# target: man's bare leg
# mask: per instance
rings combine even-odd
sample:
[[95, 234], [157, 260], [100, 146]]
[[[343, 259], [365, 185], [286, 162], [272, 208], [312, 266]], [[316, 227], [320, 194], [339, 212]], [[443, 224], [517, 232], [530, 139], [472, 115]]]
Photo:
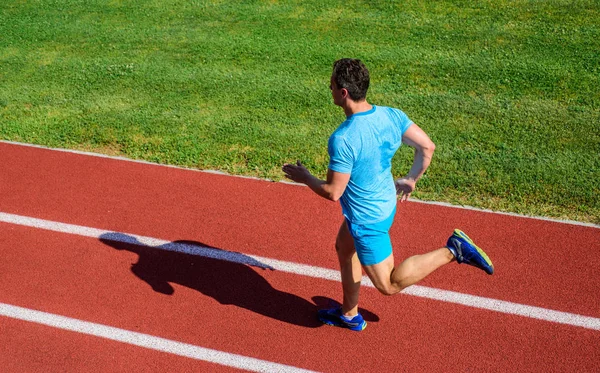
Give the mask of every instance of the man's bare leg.
[[362, 268], [355, 250], [354, 241], [344, 220], [339, 230], [336, 240], [336, 249], [339, 260], [343, 291], [343, 298], [342, 313], [346, 316], [355, 316], [358, 312], [358, 304], [360, 285], [362, 277]]
[[368, 266], [364, 266], [365, 271], [377, 289], [382, 293], [386, 295], [391, 295], [399, 292], [405, 288], [418, 282], [437, 269], [444, 265], [449, 263], [455, 259], [453, 253], [447, 248], [441, 248], [425, 254], [410, 257], [394, 268], [394, 259], [392, 254], [378, 264]]

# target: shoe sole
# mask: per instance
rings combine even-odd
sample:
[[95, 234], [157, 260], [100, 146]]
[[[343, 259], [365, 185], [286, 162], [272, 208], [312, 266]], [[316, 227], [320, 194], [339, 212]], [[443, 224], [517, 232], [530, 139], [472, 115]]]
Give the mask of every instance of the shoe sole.
[[493, 264], [491, 260], [486, 253], [471, 240], [464, 232], [458, 229], [455, 229], [453, 233], [462, 238], [474, 247], [477, 251], [483, 258], [488, 265], [492, 268], [492, 273], [489, 274], [493, 274], [494, 270], [494, 268]]

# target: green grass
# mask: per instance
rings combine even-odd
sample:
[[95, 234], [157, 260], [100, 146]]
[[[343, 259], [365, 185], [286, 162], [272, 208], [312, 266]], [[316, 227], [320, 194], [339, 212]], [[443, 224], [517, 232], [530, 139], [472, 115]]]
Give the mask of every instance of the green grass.
[[[301, 158], [317, 175], [324, 176], [328, 160], [326, 145], [328, 136], [344, 118], [341, 110], [332, 104], [328, 87], [332, 61], [344, 56], [364, 59], [372, 74], [370, 102], [400, 108], [429, 133], [438, 146], [434, 160], [414, 197], [498, 210], [600, 223], [600, 3], [596, 1], [347, 1], [47, 0], [0, 3], [0, 139], [92, 151], [194, 168], [212, 169], [279, 180], [281, 164]], [[394, 172], [398, 177], [409, 169], [412, 152], [402, 147], [395, 158]]]

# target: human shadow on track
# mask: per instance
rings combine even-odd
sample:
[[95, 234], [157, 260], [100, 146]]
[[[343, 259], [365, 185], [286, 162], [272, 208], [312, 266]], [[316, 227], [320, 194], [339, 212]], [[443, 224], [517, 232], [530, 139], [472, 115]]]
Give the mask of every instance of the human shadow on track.
[[100, 238], [101, 242], [116, 249], [129, 251], [139, 256], [138, 262], [132, 265], [131, 270], [136, 276], [147, 283], [157, 292], [168, 295], [174, 294], [174, 289], [170, 283], [175, 283], [198, 291], [217, 300], [221, 304], [237, 306], [277, 320], [300, 326], [315, 328], [322, 325], [316, 317], [317, 308], [315, 304], [295, 295], [275, 289], [251, 266], [266, 270], [273, 270], [273, 268], [246, 255], [219, 249], [194, 241], [176, 241], [155, 247], [146, 245], [135, 237], [120, 233], [105, 233]]

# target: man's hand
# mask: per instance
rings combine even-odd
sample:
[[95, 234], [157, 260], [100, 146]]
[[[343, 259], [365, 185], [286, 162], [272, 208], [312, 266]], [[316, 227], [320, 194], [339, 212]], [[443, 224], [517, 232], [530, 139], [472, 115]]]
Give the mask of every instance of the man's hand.
[[413, 179], [408, 177], [403, 177], [405, 178], [400, 178], [395, 181], [396, 191], [397, 195], [400, 195], [400, 202], [406, 201], [414, 190], [417, 182]]
[[306, 169], [302, 163], [298, 160], [295, 165], [293, 164], [286, 164], [282, 167], [282, 171], [285, 173], [285, 177], [295, 182], [300, 183], [306, 184], [311, 177], [311, 173]]

